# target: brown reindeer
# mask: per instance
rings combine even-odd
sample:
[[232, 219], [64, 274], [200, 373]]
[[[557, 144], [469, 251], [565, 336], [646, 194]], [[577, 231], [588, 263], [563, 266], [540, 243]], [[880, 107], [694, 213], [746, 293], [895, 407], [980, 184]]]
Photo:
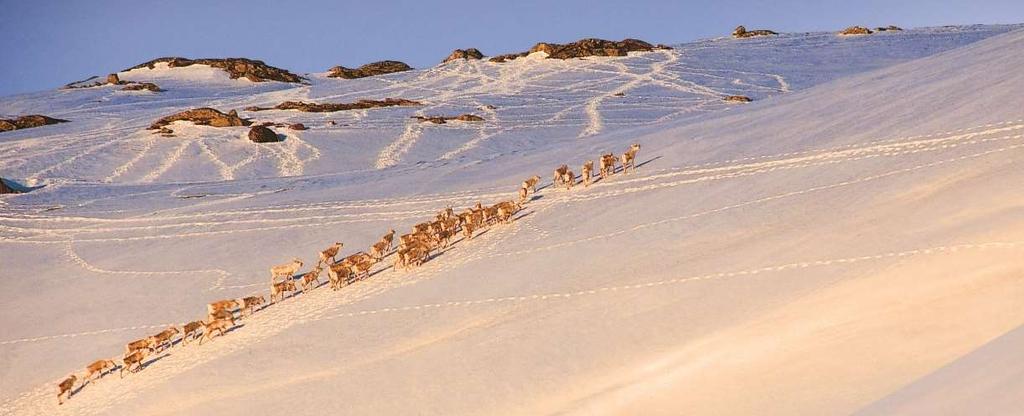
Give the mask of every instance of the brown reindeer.
[[[204, 333], [202, 338], [200, 338], [199, 344], [201, 345], [204, 340], [212, 339], [214, 331], [218, 332], [222, 337], [227, 329], [228, 331], [236, 325], [233, 319], [218, 319], [204, 324]], [[292, 282], [285, 282], [288, 283], [295, 284]]]
[[179, 330], [175, 326], [171, 326], [163, 331], [150, 337], [152, 344], [158, 352], [173, 346], [173, 342], [172, 342], [174, 335], [178, 334]]
[[153, 349], [153, 341], [151, 337], [145, 338], [130, 342], [126, 345], [125, 356], [129, 355], [137, 351], [144, 349], [149, 350], [151, 353]]
[[527, 190], [530, 193], [536, 193], [536, 187], [541, 179], [542, 178], [536, 175], [522, 182], [521, 189]]
[[284, 300], [286, 296], [290, 293], [294, 294], [297, 289], [295, 283], [292, 281], [287, 281], [283, 282], [274, 283], [271, 287], [270, 303], [276, 303], [277, 299]]
[[[123, 365], [120, 370], [120, 378], [123, 378], [124, 371], [127, 370], [130, 372], [136, 372], [142, 369], [142, 366], [145, 359], [152, 350], [138, 350], [130, 354], [125, 355], [123, 358]], [[131, 366], [136, 366], [136, 370], [131, 370]]]
[[465, 223], [462, 228], [463, 229], [463, 233], [466, 239], [467, 240], [471, 240], [473, 237], [473, 233], [476, 227], [473, 223]]
[[242, 299], [243, 305], [241, 311], [243, 314], [247, 308], [249, 312], [248, 315], [252, 315], [255, 308], [266, 303], [265, 297], [261, 296], [249, 296]]
[[[344, 245], [339, 242], [335, 242], [335, 243], [319, 253], [319, 259], [318, 266], [322, 264], [333, 264], [333, 262], [336, 262], [336, 257], [339, 252]], [[332, 263], [326, 263], [329, 258]]]
[[581, 174], [583, 183], [585, 187], [589, 187], [591, 183], [592, 174], [593, 174], [594, 163], [592, 160], [588, 160], [583, 164], [582, 168], [582, 172]]
[[93, 376], [98, 374], [100, 379], [106, 374], [106, 370], [112, 370], [117, 367], [114, 361], [101, 359], [93, 362], [86, 367], [86, 374], [83, 380], [83, 385], [91, 382]]
[[528, 196], [528, 192], [527, 188], [520, 188], [518, 192], [519, 200], [524, 202], [527, 200]]
[[393, 229], [389, 229], [388, 233], [383, 236], [380, 241], [385, 242], [387, 243], [385, 252], [389, 251], [392, 249], [393, 245], [393, 239], [395, 234], [395, 230]]
[[240, 305], [237, 299], [225, 299], [209, 303], [207, 309], [209, 314], [213, 313], [220, 310], [234, 311], [234, 310], [239, 308]]
[[207, 321], [214, 320], [235, 319], [232, 312], [225, 310], [219, 310], [207, 315]]
[[187, 345], [188, 342], [194, 340], [199, 333], [199, 329], [204, 327], [204, 321], [193, 321], [184, 325], [183, 328], [182, 345]]
[[640, 149], [640, 144], [634, 142], [621, 157], [622, 170], [624, 174], [630, 171], [635, 172], [635, 161], [636, 155]]
[[378, 262], [382, 260], [388, 250], [388, 242], [382, 240], [375, 243], [371, 246], [370, 253], [373, 258]]
[[600, 161], [600, 169], [599, 173], [602, 180], [614, 174], [616, 161], [614, 154], [610, 153], [601, 156]]
[[570, 170], [567, 169], [562, 178], [562, 182], [566, 187], [567, 190], [571, 190], [576, 182], [574, 173]]
[[347, 284], [350, 273], [348, 265], [335, 264], [329, 267], [328, 270], [328, 276], [331, 289], [337, 291], [345, 284]]
[[73, 392], [74, 383], [78, 380], [76, 375], [72, 374], [58, 384], [58, 391], [57, 396], [59, 405], [62, 405], [63, 403], [61, 396], [67, 393], [67, 399], [69, 400]]
[[274, 266], [271, 269], [272, 276], [271, 281], [272, 283], [276, 282], [276, 277], [285, 277], [285, 280], [291, 280], [296, 272], [303, 266], [303, 262], [295, 257], [292, 262], [285, 264]]
[[317, 267], [303, 275], [302, 280], [302, 285], [304, 293], [309, 291], [313, 284], [314, 282], [318, 287], [320, 283], [318, 279], [320, 273], [322, 269], [319, 265]]
[[565, 175], [568, 170], [568, 166], [564, 164], [554, 170], [552, 182], [554, 186], [561, 185], [565, 177]]

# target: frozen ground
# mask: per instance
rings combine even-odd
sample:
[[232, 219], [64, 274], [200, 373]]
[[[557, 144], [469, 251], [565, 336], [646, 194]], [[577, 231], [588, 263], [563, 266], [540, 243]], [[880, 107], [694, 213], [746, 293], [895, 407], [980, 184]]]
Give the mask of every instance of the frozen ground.
[[[1013, 26], [971, 26], [843, 38], [826, 33], [741, 41], [718, 39], [680, 45], [673, 51], [569, 61], [522, 59], [501, 65], [471, 61], [371, 79], [342, 81], [311, 74], [308, 86], [234, 81], [209, 68], [138, 70], [120, 76], [159, 83], [165, 94], [128, 93], [106, 88], [44, 92], [0, 99], [0, 114], [40, 113], [67, 119], [70, 123], [0, 134], [0, 176], [45, 188], [0, 200], [0, 334], [0, 413], [25, 414], [318, 414], [744, 414], [931, 413], [939, 395], [950, 406], [1006, 413], [1023, 405], [1019, 382], [977, 384], [970, 394], [945, 394], [999, 361], [1006, 381], [1020, 372], [1014, 350], [1024, 318], [1022, 171], [1024, 35]], [[520, 180], [568, 162], [573, 168], [605, 151], [621, 152], [630, 142], [642, 143], [638, 172], [567, 192], [545, 187], [512, 225], [493, 227], [473, 241], [460, 241], [414, 272], [377, 268], [372, 278], [336, 292], [321, 288], [267, 308], [211, 344], [178, 347], [123, 380], [108, 378], [86, 387], [58, 409], [53, 383], [95, 359], [116, 356], [125, 342], [201, 316], [208, 301], [266, 291], [267, 267], [298, 255], [309, 263], [332, 241], [346, 242], [345, 254], [366, 247], [391, 226], [402, 232], [449, 204], [458, 207], [510, 198]], [[247, 129], [175, 125], [179, 137], [163, 138], [143, 131], [154, 119], [188, 107], [210, 106], [224, 110], [296, 99], [333, 102], [388, 97], [422, 100], [428, 106], [317, 114], [286, 111], [240, 112], [255, 119], [304, 123], [311, 127], [277, 144], [255, 145], [242, 139]], [[481, 114], [485, 123], [418, 124], [409, 115]], [[755, 103], [729, 107], [722, 95], [749, 94]]]

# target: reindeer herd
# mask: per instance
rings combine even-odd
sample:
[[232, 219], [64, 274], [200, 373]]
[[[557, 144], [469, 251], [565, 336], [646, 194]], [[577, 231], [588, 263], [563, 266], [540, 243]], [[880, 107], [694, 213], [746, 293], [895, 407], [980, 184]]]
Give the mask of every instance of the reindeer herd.
[[[423, 264], [431, 258], [431, 254], [447, 248], [460, 232], [466, 242], [485, 228], [497, 224], [510, 224], [532, 194], [536, 193], [541, 176], [534, 176], [522, 182], [518, 201], [508, 200], [488, 206], [478, 203], [457, 214], [450, 206], [438, 213], [433, 220], [414, 225], [411, 232], [399, 236], [399, 245], [394, 247], [395, 230], [391, 229], [369, 248], [369, 252], [359, 251], [336, 261], [344, 243], [336, 242], [318, 253], [318, 262], [309, 272], [299, 274], [304, 262], [297, 258], [288, 263], [270, 267], [270, 304], [295, 296], [300, 286], [304, 294], [321, 286], [319, 276], [326, 267], [330, 288], [335, 291], [369, 277], [371, 268], [390, 254], [394, 254], [393, 271], [405, 271]], [[163, 352], [174, 347], [175, 341], [183, 347], [199, 337], [199, 345], [217, 335], [222, 336], [236, 327], [236, 320], [249, 316], [269, 305], [261, 294], [237, 299], [219, 300], [208, 304], [206, 319], [189, 322], [179, 328], [173, 325], [154, 335], [127, 343], [120, 367], [113, 360], [101, 359], [86, 366], [81, 387], [119, 368], [119, 374], [122, 379], [126, 370], [130, 373], [141, 371], [149, 355]], [[554, 170], [552, 185], [571, 189], [576, 183], [576, 176], [565, 164]], [[635, 158], [640, 148], [640, 144], [632, 144], [620, 158], [623, 174], [635, 170]], [[63, 395], [70, 399], [78, 376], [74, 373], [58, 383], [58, 404], [63, 404]], [[599, 174], [602, 180], [615, 173], [617, 158], [610, 153], [601, 156]], [[582, 167], [581, 183], [586, 187], [590, 185], [594, 162], [587, 160]]]

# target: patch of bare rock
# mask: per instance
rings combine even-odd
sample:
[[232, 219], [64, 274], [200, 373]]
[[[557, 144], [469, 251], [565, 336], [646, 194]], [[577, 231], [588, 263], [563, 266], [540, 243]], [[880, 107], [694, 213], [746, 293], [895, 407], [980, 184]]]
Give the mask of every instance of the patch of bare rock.
[[839, 32], [839, 35], [866, 35], [874, 33], [873, 31], [865, 27], [859, 26], [851, 26]]
[[770, 36], [779, 34], [770, 30], [762, 29], [752, 30], [748, 31], [743, 25], [739, 25], [732, 33], [732, 36], [738, 39], [755, 37]]
[[281, 141], [279, 137], [274, 131], [267, 127], [262, 125], [252, 126], [248, 134], [249, 140], [256, 143], [268, 143]]
[[21, 192], [8, 185], [8, 183], [2, 178], [0, 178], [0, 194], [10, 194], [21, 193]]
[[728, 103], [748, 103], [753, 101], [752, 99], [746, 96], [740, 95], [731, 95], [723, 98], [724, 101]]
[[232, 110], [228, 113], [224, 113], [218, 110], [211, 108], [197, 108], [188, 110], [164, 117], [153, 123], [148, 129], [155, 130], [162, 134], [170, 134], [174, 132], [166, 126], [176, 121], [182, 120], [191, 122], [197, 125], [203, 125], [215, 127], [247, 126], [252, 125], [251, 121], [242, 118], [238, 116], [236, 111]]
[[330, 112], [376, 108], [398, 106], [417, 106], [423, 104], [416, 101], [398, 98], [387, 98], [383, 100], [371, 100], [365, 99], [357, 101], [353, 103], [314, 103], [298, 101], [286, 101], [270, 108], [253, 106], [245, 108], [246, 111], [263, 111], [272, 109], [283, 110], [296, 110], [306, 112]]
[[478, 60], [482, 59], [484, 55], [478, 49], [474, 48], [469, 48], [467, 49], [455, 49], [449, 56], [444, 59], [442, 63], [447, 63], [452, 61], [461, 60]]
[[245, 78], [254, 82], [275, 81], [293, 83], [300, 83], [304, 79], [286, 70], [268, 65], [262, 61], [243, 58], [215, 58], [191, 59], [179, 57], [162, 57], [135, 66], [124, 71], [129, 71], [142, 68], [154, 69], [157, 63], [165, 63], [172, 68], [196, 65], [206, 65], [226, 71], [232, 79]]
[[897, 26], [893, 25], [888, 25], [890, 26], [882, 27], [878, 27], [874, 30], [878, 32], [893, 31], [902, 31], [903, 29]]
[[117, 73], [107, 74], [105, 82], [96, 81], [88, 84], [88, 81], [100, 78], [95, 76], [82, 81], [73, 82], [65, 85], [63, 89], [75, 89], [90, 88], [108, 85], [123, 85], [122, 91], [136, 91], [145, 90], [155, 92], [163, 92], [156, 84], [147, 82], [125, 81], [120, 79]]
[[483, 117], [471, 114], [463, 114], [458, 116], [413, 116], [412, 118], [420, 120], [422, 122], [428, 122], [436, 124], [445, 124], [449, 121], [453, 120], [469, 122], [477, 122], [484, 121]]
[[328, 77], [335, 78], [354, 79], [374, 76], [405, 71], [413, 69], [408, 65], [399, 61], [385, 60], [364, 65], [354, 69], [341, 66], [336, 66], [329, 69]]
[[541, 42], [536, 44], [527, 52], [500, 55], [490, 58], [489, 61], [500, 63], [526, 56], [535, 52], [545, 52], [548, 59], [565, 59], [580, 58], [592, 56], [627, 56], [628, 52], [642, 51], [647, 52], [659, 49], [672, 49], [662, 44], [654, 45], [638, 39], [625, 39], [621, 41], [615, 41], [593, 38], [588, 38], [566, 44], [561, 44]]
[[41, 115], [27, 115], [11, 119], [0, 119], [0, 132], [31, 128], [60, 123], [68, 122], [68, 120], [59, 119]]
[[144, 90], [154, 92], [160, 92], [165, 91], [160, 88], [156, 84], [148, 82], [141, 82], [139, 83], [131, 83], [123, 87], [122, 90], [127, 91], [140, 91]]

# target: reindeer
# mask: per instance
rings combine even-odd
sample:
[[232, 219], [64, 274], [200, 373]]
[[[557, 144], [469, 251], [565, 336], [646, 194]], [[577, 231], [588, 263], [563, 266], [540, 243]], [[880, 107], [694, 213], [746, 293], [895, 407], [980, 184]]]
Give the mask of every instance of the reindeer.
[[188, 342], [195, 339], [198, 334], [198, 330], [204, 326], [204, 321], [193, 321], [188, 323], [183, 326], [182, 345], [187, 345]]
[[536, 175], [522, 182], [521, 189], [528, 191], [530, 193], [536, 193], [536, 187], [542, 177]]
[[375, 243], [371, 246], [370, 253], [373, 258], [378, 262], [382, 260], [386, 253], [388, 249], [388, 242], [382, 240]]
[[274, 266], [271, 269], [272, 278], [271, 279], [272, 284], [276, 282], [276, 278], [280, 276], [285, 276], [287, 280], [291, 280], [296, 272], [303, 266], [303, 262], [295, 257], [292, 262], [285, 264]]
[[117, 367], [114, 361], [102, 359], [95, 361], [86, 367], [86, 374], [83, 380], [83, 385], [89, 383], [94, 375], [98, 374], [100, 379], [106, 374], [106, 370], [112, 370]]
[[283, 301], [288, 292], [294, 293], [297, 290], [294, 282], [289, 280], [290, 281], [280, 282], [272, 284], [271, 288], [270, 303], [276, 303], [275, 299], [279, 299]]
[[[212, 338], [213, 331], [217, 331], [222, 337], [227, 329], [228, 331], [236, 325], [233, 319], [216, 319], [204, 324], [204, 333], [202, 338], [200, 338], [199, 344], [201, 345], [204, 340]], [[294, 286], [294, 282], [283, 282], [290, 284]]]
[[635, 172], [635, 159], [636, 155], [640, 149], [640, 144], [634, 142], [621, 157], [622, 170], [624, 174], [630, 171]]
[[158, 352], [173, 346], [172, 340], [174, 336], [180, 332], [175, 326], [172, 326], [157, 334], [150, 337], [155, 348]]
[[[343, 246], [343, 243], [335, 242], [335, 243], [319, 253], [319, 259], [318, 266], [321, 264], [332, 264], [336, 261], [336, 257], [339, 252]], [[331, 263], [326, 263], [329, 258], [333, 262]], [[301, 268], [301, 262], [300, 265]]]
[[319, 274], [322, 270], [319, 265], [309, 272], [303, 275], [302, 280], [302, 285], [304, 293], [309, 291], [313, 284], [315, 282], [318, 287], [320, 283], [318, 279]]
[[[120, 378], [123, 378], [124, 371], [127, 370], [130, 372], [136, 372], [142, 369], [143, 363], [145, 359], [152, 350], [138, 350], [123, 357], [123, 365], [120, 370]], [[131, 370], [131, 366], [136, 366], [136, 370]]]
[[589, 187], [590, 184], [594, 166], [594, 162], [592, 160], [588, 160], [583, 164], [581, 176], [582, 176], [582, 181], [585, 187]]
[[464, 235], [467, 240], [471, 240], [473, 237], [473, 233], [476, 227], [473, 223], [465, 223], [463, 226], [463, 231]]
[[520, 203], [512, 201], [504, 201], [496, 204], [498, 211], [498, 219], [503, 223], [511, 223], [511, 219], [513, 215], [517, 212], [523, 208]]
[[395, 236], [395, 230], [393, 229], [389, 229], [388, 233], [383, 236], [380, 241], [385, 242], [386, 242], [386, 247], [385, 252], [389, 251], [392, 249], [394, 234]]
[[207, 309], [209, 315], [219, 310], [223, 310], [232, 311], [239, 308], [239, 302], [235, 299], [227, 299], [209, 303]]
[[152, 353], [154, 347], [152, 346], [153, 340], [149, 337], [130, 342], [126, 345], [125, 356], [131, 355], [133, 353], [139, 350], [145, 349]]
[[599, 173], [602, 180], [606, 179], [606, 177], [614, 174], [616, 159], [613, 153], [601, 155], [600, 162], [600, 169]]
[[528, 192], [527, 188], [520, 188], [518, 192], [519, 200], [524, 202], [527, 200], [528, 196]]
[[207, 320], [215, 320], [234, 319], [234, 316], [232, 312], [225, 310], [219, 310], [207, 315]]
[[242, 299], [243, 305], [241, 311], [243, 314], [247, 308], [249, 312], [248, 315], [252, 315], [255, 307], [265, 304], [267, 302], [263, 296], [249, 296]]
[[72, 374], [58, 384], [58, 391], [57, 396], [59, 405], [62, 405], [63, 403], [61, 396], [67, 393], [68, 401], [73, 393], [73, 386], [77, 379], [76, 375]]
[[556, 186], [561, 184], [565, 177], [566, 172], [568, 172], [568, 167], [564, 164], [554, 170], [552, 183]]
[[562, 182], [566, 187], [567, 190], [571, 190], [575, 184], [575, 176], [573, 172], [567, 169], [563, 175]]
[[343, 283], [347, 283], [350, 272], [348, 265], [333, 265], [328, 268], [328, 275], [331, 289], [336, 291], [341, 288]]

